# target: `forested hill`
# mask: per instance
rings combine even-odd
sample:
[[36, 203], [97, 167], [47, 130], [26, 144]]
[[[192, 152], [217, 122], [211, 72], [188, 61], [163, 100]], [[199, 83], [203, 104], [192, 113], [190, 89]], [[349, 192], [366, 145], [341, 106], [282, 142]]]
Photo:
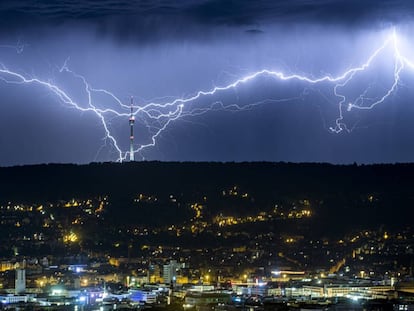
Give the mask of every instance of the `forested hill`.
[[237, 204], [222, 202], [222, 192], [237, 186], [239, 193], [248, 193], [251, 199], [249, 205], [251, 209], [259, 210], [272, 207], [276, 203], [307, 199], [311, 201], [319, 214], [329, 218], [341, 216], [345, 222], [345, 213], [350, 220], [360, 217], [370, 217], [374, 214], [374, 219], [384, 222], [409, 222], [414, 206], [414, 164], [376, 165], [344, 165], [275, 163], [258, 162], [250, 163], [135, 162], [133, 163], [95, 163], [87, 165], [57, 164], [11, 167], [0, 168], [0, 202], [24, 202], [67, 200], [71, 198], [86, 198], [98, 195], [108, 195], [114, 208], [127, 208], [131, 203], [133, 198], [140, 194], [155, 195], [159, 198], [167, 198], [172, 195], [184, 203], [200, 201], [204, 197], [208, 198], [208, 205], [212, 214], [223, 208], [236, 208]]
[[143, 162], [132, 163], [95, 163], [87, 165], [55, 164], [8, 167], [0, 168], [0, 200], [18, 199], [23, 200], [39, 199], [44, 200], [64, 199], [76, 196], [88, 196], [92, 194], [106, 194], [116, 196], [129, 196], [141, 192], [154, 193], [208, 192], [236, 185], [249, 191], [272, 196], [304, 196], [315, 197], [361, 195], [375, 192], [409, 196], [414, 196], [414, 164], [376, 165], [366, 165], [362, 166], [352, 165], [272, 163], [263, 162], [241, 163]]

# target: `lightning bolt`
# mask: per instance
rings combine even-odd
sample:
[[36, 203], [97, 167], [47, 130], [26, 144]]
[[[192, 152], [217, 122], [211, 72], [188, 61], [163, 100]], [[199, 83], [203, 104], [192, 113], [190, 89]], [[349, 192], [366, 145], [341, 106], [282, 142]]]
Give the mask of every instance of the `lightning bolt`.
[[[406, 68], [414, 70], [414, 63], [402, 54], [398, 41], [397, 33], [394, 28], [391, 34], [369, 57], [365, 62], [356, 67], [351, 68], [336, 76], [326, 75], [315, 78], [309, 76], [297, 74], [287, 74], [283, 72], [265, 69], [252, 73], [223, 86], [216, 86], [208, 90], [200, 90], [191, 96], [178, 98], [161, 102], [149, 102], [145, 104], [133, 106], [133, 113], [139, 122], [147, 128], [149, 135], [148, 142], [137, 146], [133, 151], [143, 157], [143, 151], [156, 145], [157, 140], [168, 127], [177, 120], [186, 119], [213, 111], [235, 111], [248, 110], [260, 105], [271, 102], [291, 101], [304, 98], [306, 94], [300, 94], [295, 97], [280, 99], [270, 99], [245, 105], [214, 100], [207, 104], [197, 106], [201, 99], [215, 96], [230, 90], [235, 90], [250, 82], [259, 78], [272, 78], [279, 81], [288, 81], [295, 80], [307, 85], [331, 85], [338, 109], [338, 115], [333, 126], [328, 129], [333, 133], [350, 132], [353, 128], [348, 127], [345, 121], [345, 114], [353, 110], [369, 110], [386, 101], [397, 90], [401, 80], [401, 73]], [[73, 99], [64, 89], [51, 81], [47, 81], [12, 70], [0, 63], [0, 78], [3, 82], [13, 84], [32, 84], [45, 88], [53, 94], [66, 106], [80, 111], [94, 114], [102, 125], [105, 145], [108, 141], [117, 153], [117, 161], [121, 162], [127, 159], [130, 151], [123, 151], [111, 129], [111, 120], [118, 118], [127, 120], [130, 116], [130, 106], [123, 103], [121, 99], [108, 90], [95, 88], [90, 85], [85, 77], [69, 69], [68, 58], [58, 72], [68, 74], [82, 83], [87, 99], [84, 103], [80, 103]], [[374, 98], [368, 97], [371, 85], [352, 99], [346, 90], [348, 86], [353, 83], [357, 76], [372, 67], [374, 63], [386, 51], [392, 51], [393, 73], [390, 85], [385, 89], [381, 95]], [[111, 101], [111, 105], [107, 106], [96, 102], [93, 97], [98, 94], [104, 95]], [[9, 48], [15, 48], [17, 52], [22, 52], [23, 46], [17, 44], [17, 47], [3, 46]]]
[[22, 43], [20, 39], [19, 39], [15, 45], [11, 44], [8, 44], [0, 45], [0, 49], [10, 49], [15, 50], [16, 53], [19, 54], [23, 53], [25, 47], [29, 45], [28, 44]]

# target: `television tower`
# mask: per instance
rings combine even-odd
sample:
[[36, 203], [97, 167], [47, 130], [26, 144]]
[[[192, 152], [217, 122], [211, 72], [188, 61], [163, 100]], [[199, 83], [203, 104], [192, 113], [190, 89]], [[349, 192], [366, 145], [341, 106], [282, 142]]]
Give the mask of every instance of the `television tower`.
[[129, 159], [130, 161], [134, 161], [134, 133], [133, 129], [135, 120], [135, 118], [133, 114], [133, 97], [131, 97], [131, 111], [129, 120], [130, 128], [130, 152]]

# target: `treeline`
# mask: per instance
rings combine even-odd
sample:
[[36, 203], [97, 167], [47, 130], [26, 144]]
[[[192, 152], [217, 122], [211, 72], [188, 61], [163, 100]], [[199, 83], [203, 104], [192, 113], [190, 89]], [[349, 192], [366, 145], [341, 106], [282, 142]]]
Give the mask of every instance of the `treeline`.
[[[87, 165], [56, 164], [10, 167], [0, 168], [0, 203], [8, 202], [27, 203], [66, 200], [73, 198], [90, 198], [91, 196], [108, 195], [111, 202], [111, 210], [117, 213], [119, 222], [141, 217], [134, 206], [133, 198], [140, 194], [156, 196], [160, 201], [152, 206], [161, 206], [168, 211], [168, 206], [174, 206], [174, 211], [169, 217], [177, 217], [177, 203], [170, 200], [173, 196], [178, 203], [202, 202], [208, 207], [207, 213], [213, 215], [223, 210], [237, 212], [237, 208], [243, 205], [244, 211], [270, 209], [276, 203], [285, 202], [289, 204], [297, 200], [306, 199], [311, 202], [320, 221], [327, 222], [337, 219], [344, 223], [365, 224], [373, 225], [383, 223], [398, 225], [408, 222], [414, 203], [414, 164], [376, 165], [349, 165], [274, 163], [262, 162], [242, 163], [144, 162], [132, 163], [95, 163]], [[242, 200], [238, 197], [228, 199], [222, 194], [237, 185], [237, 191], [249, 194], [249, 200]], [[151, 217], [151, 203], [144, 206], [145, 217]], [[188, 210], [183, 209], [183, 213], [188, 217]], [[154, 217], [163, 216], [154, 213]]]

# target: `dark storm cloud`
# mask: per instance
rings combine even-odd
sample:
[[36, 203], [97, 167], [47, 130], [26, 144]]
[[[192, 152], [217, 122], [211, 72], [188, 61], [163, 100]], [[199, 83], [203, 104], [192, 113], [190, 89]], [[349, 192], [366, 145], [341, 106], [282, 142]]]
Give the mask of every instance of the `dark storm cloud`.
[[404, 0], [283, 0], [278, 1], [268, 0], [212, 0], [198, 1], [194, 0], [130, 1], [105, 0], [73, 1], [21, 0], [23, 1], [2, 1], [0, 8], [0, 25], [3, 32], [8, 32], [18, 29], [40, 26], [60, 25], [67, 23], [86, 23], [98, 26], [99, 31], [127, 38], [131, 36], [157, 37], [163, 32], [175, 35], [182, 35], [193, 33], [192, 28], [202, 27], [204, 25], [248, 26], [255, 30], [263, 24], [272, 23], [307, 22], [319, 24], [329, 23], [343, 25], [364, 23], [377, 26], [378, 23], [398, 22], [403, 19], [411, 17], [414, 10], [414, 1]]
[[226, 23], [231, 22], [235, 23], [269, 21], [291, 21], [300, 22], [301, 20], [322, 23], [330, 22], [339, 23], [370, 22], [366, 19], [374, 19], [374, 21], [389, 20], [393, 20], [397, 14], [400, 19], [402, 14], [408, 15], [414, 7], [413, 1], [399, 0], [312, 0], [252, 1], [245, 0], [239, 1], [228, 1], [212, 0], [200, 5], [193, 7], [193, 13], [201, 19]]

